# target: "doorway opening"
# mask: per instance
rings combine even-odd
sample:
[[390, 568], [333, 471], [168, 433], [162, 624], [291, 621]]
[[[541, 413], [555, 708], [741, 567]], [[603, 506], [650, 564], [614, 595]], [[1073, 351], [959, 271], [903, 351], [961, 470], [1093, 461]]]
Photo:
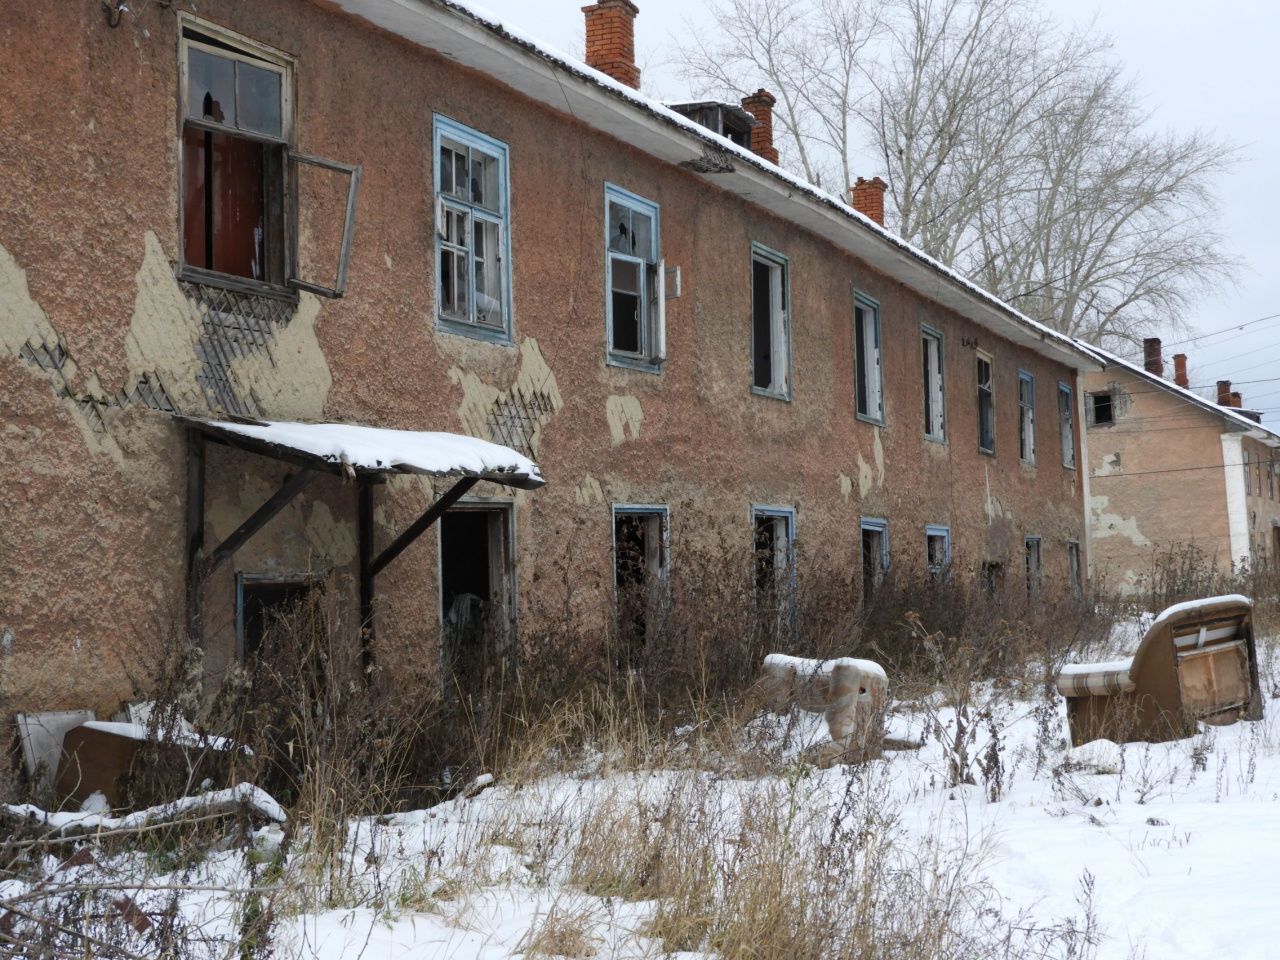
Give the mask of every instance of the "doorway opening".
[[507, 653], [512, 618], [513, 562], [510, 546], [511, 507], [500, 505], [477, 505], [462, 503], [447, 511], [439, 520], [443, 675], [449, 693], [469, 696], [481, 692], [493, 671]]

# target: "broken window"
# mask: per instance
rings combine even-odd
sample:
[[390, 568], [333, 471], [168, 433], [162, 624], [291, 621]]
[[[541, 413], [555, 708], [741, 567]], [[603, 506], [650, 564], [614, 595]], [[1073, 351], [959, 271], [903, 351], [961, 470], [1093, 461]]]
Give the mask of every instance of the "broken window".
[[1020, 460], [1029, 463], [1035, 463], [1035, 442], [1034, 433], [1035, 411], [1035, 378], [1029, 373], [1019, 370], [1018, 379], [1019, 439]]
[[[182, 38], [181, 230], [183, 271], [187, 279], [213, 282], [258, 292], [290, 287], [336, 298], [344, 294], [361, 168], [292, 152], [292, 63], [286, 56], [212, 28], [185, 29]], [[307, 245], [298, 245], [298, 213], [307, 211]], [[323, 263], [332, 275], [304, 280]]]
[[1094, 426], [1108, 426], [1114, 424], [1114, 405], [1112, 393], [1108, 391], [1088, 394], [1092, 413], [1092, 421]]
[[513, 563], [509, 540], [510, 507], [506, 505], [482, 506], [459, 504], [444, 513], [439, 520], [442, 653], [448, 694], [478, 695], [508, 650], [512, 613]]
[[864, 598], [869, 597], [882, 582], [889, 567], [889, 545], [888, 524], [886, 520], [871, 518], [862, 518], [860, 525], [861, 529], [861, 551], [863, 592]]
[[855, 345], [856, 415], [881, 425], [884, 419], [880, 318], [878, 303], [858, 294], [855, 299]]
[[615, 186], [607, 185], [606, 190], [607, 321], [609, 362], [657, 372], [666, 355], [665, 304], [665, 266], [660, 258], [659, 210], [657, 205]]
[[789, 400], [790, 351], [789, 296], [789, 270], [787, 258], [754, 244], [752, 262], [752, 333], [753, 385], [756, 391]]
[[982, 452], [994, 453], [995, 447], [993, 374], [993, 362], [989, 355], [978, 353], [976, 357], [976, 377], [979, 447]]
[[509, 340], [512, 336], [509, 237], [508, 150], [505, 144], [437, 114], [434, 119], [438, 322], [442, 329], [489, 339]]
[[298, 617], [306, 614], [308, 606], [318, 594], [321, 581], [317, 578], [305, 575], [291, 577], [251, 574], [238, 574], [236, 584], [237, 600], [236, 615], [238, 660], [245, 662], [260, 656], [278, 631], [296, 629]]
[[1071, 539], [1067, 544], [1068, 569], [1070, 586], [1073, 596], [1079, 599], [1083, 597], [1083, 578], [1080, 543]]
[[936, 440], [945, 440], [945, 404], [944, 395], [942, 334], [926, 327], [922, 332], [922, 359], [924, 414], [924, 432], [926, 437]]
[[794, 576], [794, 512], [786, 508], [776, 507], [754, 507], [753, 512], [754, 538], [754, 562], [755, 584], [758, 599], [781, 603], [790, 594]]
[[618, 660], [620, 665], [633, 667], [639, 664], [649, 635], [655, 628], [663, 599], [667, 574], [668, 516], [666, 508], [658, 506], [614, 506], [614, 550], [617, 605]]
[[1074, 419], [1073, 396], [1071, 387], [1061, 382], [1058, 385], [1058, 404], [1062, 466], [1074, 469], [1076, 465], [1074, 434]]
[[951, 552], [950, 531], [949, 527], [938, 525], [927, 525], [926, 530], [926, 561], [927, 569], [930, 579], [937, 580], [943, 580], [948, 579], [950, 574]]
[[1040, 537], [1026, 537], [1024, 543], [1027, 592], [1029, 597], [1035, 597], [1039, 595], [1042, 578], [1042, 564], [1041, 541]]

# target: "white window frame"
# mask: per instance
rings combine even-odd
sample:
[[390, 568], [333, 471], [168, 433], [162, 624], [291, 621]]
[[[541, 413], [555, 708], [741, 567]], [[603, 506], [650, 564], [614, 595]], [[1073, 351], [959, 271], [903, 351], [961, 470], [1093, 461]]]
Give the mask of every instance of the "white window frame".
[[1065, 468], [1076, 469], [1074, 394], [1071, 386], [1059, 380], [1058, 387], [1058, 402], [1062, 464]]
[[[658, 204], [612, 183], [605, 183], [604, 211], [605, 303], [606, 325], [606, 364], [660, 375], [667, 356], [666, 335], [666, 268], [661, 256], [661, 212]], [[636, 263], [640, 278], [641, 311], [639, 351], [635, 352], [616, 350], [613, 345], [613, 265], [616, 260]], [[650, 217], [653, 225], [651, 246], [647, 257], [638, 257], [610, 250], [609, 203], [615, 203]]]
[[[506, 144], [441, 114], [433, 114], [433, 183], [435, 232], [436, 330], [509, 345], [514, 342], [514, 327], [511, 260], [509, 150]], [[497, 212], [466, 199], [442, 193], [440, 153], [444, 139], [455, 142], [470, 151], [474, 149], [496, 159], [499, 166], [498, 183], [500, 194]], [[443, 289], [441, 255], [445, 245], [444, 218], [449, 213], [466, 216], [470, 235], [466, 246], [447, 245], [467, 256], [468, 319], [446, 315], [443, 309]], [[478, 318], [475, 261], [474, 223], [478, 220], [497, 226], [499, 234], [497, 254], [500, 287], [501, 324], [486, 323]]]
[[1035, 440], [1035, 414], [1036, 380], [1034, 375], [1024, 370], [1019, 370], [1017, 379], [1018, 393], [1019, 458], [1023, 463], [1034, 465], [1036, 461]]
[[924, 428], [924, 434], [927, 439], [939, 442], [946, 442], [946, 414], [944, 358], [944, 336], [940, 331], [927, 325], [921, 326]]
[[[932, 579], [939, 580], [949, 579], [952, 559], [951, 530], [949, 526], [936, 524], [930, 524], [925, 526], [925, 558], [927, 571]], [[929, 559], [929, 541], [934, 538], [941, 538], [943, 542], [943, 559], [941, 565], [931, 563]]]
[[[976, 350], [974, 368], [976, 385], [975, 390], [978, 420], [978, 447], [981, 453], [994, 455], [996, 451], [997, 433], [996, 429], [997, 415], [995, 400], [994, 358], [989, 354]], [[991, 422], [990, 446], [983, 445], [983, 399], [985, 395]], [[988, 376], [985, 385], [981, 377], [981, 366], [984, 362], [986, 364]]]
[[[855, 360], [855, 377], [854, 388], [855, 412], [857, 419], [881, 426], [885, 423], [884, 385], [883, 378], [883, 345], [879, 302], [855, 290], [854, 322]], [[865, 383], [866, 409], [861, 408], [859, 381]]]
[[[758, 395], [791, 401], [791, 316], [790, 263], [789, 258], [759, 243], [752, 243], [752, 307], [751, 340], [752, 392]], [[771, 289], [770, 344], [771, 377], [769, 386], [761, 386], [755, 382], [755, 305], [754, 288], [755, 266], [757, 262], [769, 268]]]

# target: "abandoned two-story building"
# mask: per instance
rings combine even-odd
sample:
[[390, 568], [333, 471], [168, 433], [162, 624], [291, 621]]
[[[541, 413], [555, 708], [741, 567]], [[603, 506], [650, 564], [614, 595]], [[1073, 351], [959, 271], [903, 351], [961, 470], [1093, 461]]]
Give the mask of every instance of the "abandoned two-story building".
[[1162, 342], [1152, 337], [1145, 340], [1142, 366], [1106, 354], [1107, 369], [1084, 376], [1089, 465], [1090, 554], [1093, 573], [1113, 590], [1131, 591], [1150, 575], [1157, 558], [1180, 553], [1202, 559], [1227, 575], [1280, 562], [1280, 472], [1277, 468], [1280, 435], [1263, 425], [1259, 414], [1244, 408], [1240, 393], [1232, 390], [1230, 381], [1216, 382], [1216, 402], [1202, 397], [1191, 388], [1186, 354], [1173, 355], [1173, 380], [1166, 378]]
[[[638, 94], [629, 0], [603, 0], [586, 8], [588, 66], [552, 52], [451, 0], [295, 0], [137, 5], [79, 1], [30, 6], [0, 34], [3, 201], [0, 205], [0, 678], [8, 708], [115, 707], [162, 642], [195, 630], [212, 675], [252, 650], [272, 607], [319, 587], [376, 626], [371, 652], [386, 671], [440, 671], [440, 631], [479, 611], [522, 632], [552, 622], [610, 624], [617, 590], [629, 580], [680, 581], [683, 557], [714, 556], [720, 568], [750, 570], [753, 552], [800, 579], [830, 577], [871, 587], [889, 566], [1083, 585], [1084, 499], [1079, 373], [1100, 368], [1093, 356], [899, 241], [883, 225], [883, 181], [859, 181], [848, 205], [777, 168], [767, 92], [730, 104], [659, 105]], [[427, 430], [494, 441], [436, 462], [448, 438], [423, 438]], [[459, 497], [443, 515], [428, 506]]]

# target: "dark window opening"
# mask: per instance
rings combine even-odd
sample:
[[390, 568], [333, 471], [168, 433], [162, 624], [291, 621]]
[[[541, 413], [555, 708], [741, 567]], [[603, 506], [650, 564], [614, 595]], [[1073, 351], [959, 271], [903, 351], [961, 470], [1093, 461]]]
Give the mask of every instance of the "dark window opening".
[[987, 597], [994, 598], [1002, 590], [1004, 581], [1004, 567], [1001, 562], [985, 561], [982, 565], [981, 574], [984, 591]]
[[878, 525], [872, 526], [864, 523], [861, 530], [861, 550], [863, 593], [864, 598], [868, 598], [883, 581], [887, 566], [887, 529]]
[[1092, 407], [1093, 423], [1097, 426], [1110, 425], [1114, 424], [1114, 407], [1113, 398], [1110, 392], [1089, 394]]
[[945, 580], [949, 578], [951, 557], [949, 532], [941, 530], [926, 532], [926, 567], [931, 580]]
[[613, 339], [612, 348], [616, 351], [627, 353], [640, 353], [642, 348], [643, 303], [641, 286], [642, 264], [616, 258], [612, 265], [612, 299]]
[[664, 515], [657, 512], [617, 512], [614, 521], [615, 561], [615, 582], [617, 594], [618, 664], [624, 667], [638, 666], [652, 625], [655, 605], [659, 599], [658, 588], [664, 576], [665, 568]]
[[1041, 542], [1039, 538], [1030, 537], [1025, 539], [1025, 567], [1028, 596], [1033, 598], [1039, 595], [1042, 579], [1042, 563]]
[[443, 654], [448, 692], [470, 695], [482, 690], [491, 672], [500, 665], [508, 621], [508, 553], [506, 541], [506, 514], [504, 510], [456, 508], [445, 513], [440, 520], [440, 563]]
[[854, 316], [855, 362], [855, 391], [856, 413], [879, 423], [884, 417], [880, 327], [878, 308], [860, 301], [855, 304]]
[[239, 586], [240, 659], [246, 662], [261, 655], [277, 631], [294, 629], [299, 626], [297, 618], [303, 614], [318, 590], [318, 582], [312, 579], [264, 580], [244, 578]]
[[1069, 581], [1073, 596], [1079, 599], [1083, 597], [1083, 576], [1081, 558], [1080, 544], [1075, 541], [1068, 541], [1068, 565]]
[[976, 368], [979, 447], [982, 452], [994, 453], [995, 441], [992, 360], [979, 354]]
[[789, 517], [770, 514], [757, 514], [754, 519], [754, 540], [755, 584], [758, 595], [762, 597], [775, 597], [788, 586], [792, 567], [792, 539]]
[[752, 311], [754, 386], [763, 389], [770, 388], [773, 378], [772, 340], [772, 326], [773, 314], [771, 272], [770, 265], [756, 259], [752, 265]]

